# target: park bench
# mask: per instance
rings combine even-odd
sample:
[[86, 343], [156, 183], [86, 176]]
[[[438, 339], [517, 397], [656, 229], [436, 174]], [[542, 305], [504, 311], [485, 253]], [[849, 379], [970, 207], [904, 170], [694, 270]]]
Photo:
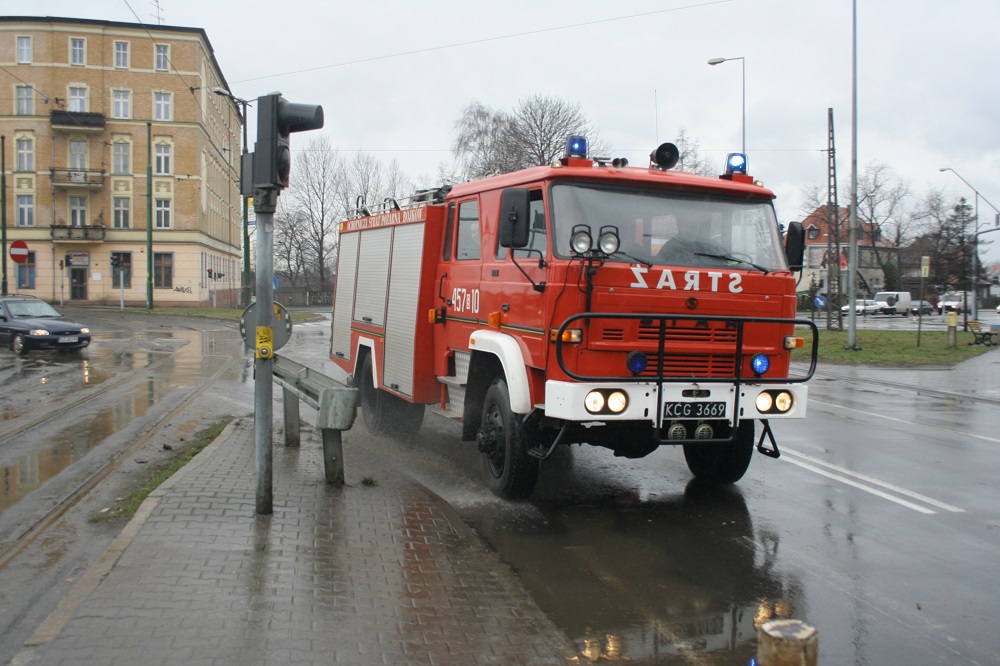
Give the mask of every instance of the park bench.
[[993, 342], [990, 328], [983, 326], [979, 321], [970, 321], [968, 324], [968, 329], [973, 335], [973, 341], [968, 344], [973, 345], [977, 345], [981, 344], [987, 346], [991, 346]]

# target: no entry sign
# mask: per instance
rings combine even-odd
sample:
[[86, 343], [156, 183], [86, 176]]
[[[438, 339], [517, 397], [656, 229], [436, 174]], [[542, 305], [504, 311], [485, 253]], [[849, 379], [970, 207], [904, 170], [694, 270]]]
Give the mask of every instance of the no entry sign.
[[22, 240], [16, 240], [11, 243], [9, 251], [10, 256], [16, 263], [25, 263], [28, 258], [28, 246], [26, 242]]

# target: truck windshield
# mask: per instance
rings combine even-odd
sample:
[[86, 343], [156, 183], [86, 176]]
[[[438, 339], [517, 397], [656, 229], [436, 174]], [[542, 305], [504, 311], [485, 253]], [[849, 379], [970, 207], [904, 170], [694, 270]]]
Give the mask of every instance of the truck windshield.
[[700, 267], [718, 267], [722, 266], [770, 271], [787, 269], [773, 207], [769, 201], [735, 198], [652, 189], [631, 189], [557, 182], [551, 189], [554, 253], [560, 258], [571, 258], [570, 237], [579, 224], [588, 227], [595, 243], [604, 228], [611, 226], [617, 228], [621, 249], [607, 260], [613, 262]]

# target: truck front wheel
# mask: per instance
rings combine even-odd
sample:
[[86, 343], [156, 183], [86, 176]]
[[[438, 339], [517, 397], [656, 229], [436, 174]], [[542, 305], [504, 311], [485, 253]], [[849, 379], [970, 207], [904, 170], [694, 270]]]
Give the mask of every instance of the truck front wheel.
[[503, 378], [495, 378], [487, 390], [484, 399], [480, 429], [476, 435], [488, 486], [498, 496], [511, 500], [526, 499], [533, 491], [538, 477], [539, 461], [528, 454], [531, 439], [527, 435], [532, 429], [523, 425], [517, 415], [512, 412], [507, 384]]
[[684, 444], [683, 449], [688, 468], [697, 479], [709, 482], [731, 484], [740, 480], [748, 468], [754, 449], [754, 420], [744, 420], [739, 422], [736, 439], [730, 444]]
[[363, 362], [361, 372], [355, 382], [360, 393], [359, 398], [363, 418], [366, 426], [372, 434], [399, 436], [415, 433], [421, 427], [424, 411], [424, 404], [410, 403], [396, 396], [379, 389], [377, 383], [370, 353]]

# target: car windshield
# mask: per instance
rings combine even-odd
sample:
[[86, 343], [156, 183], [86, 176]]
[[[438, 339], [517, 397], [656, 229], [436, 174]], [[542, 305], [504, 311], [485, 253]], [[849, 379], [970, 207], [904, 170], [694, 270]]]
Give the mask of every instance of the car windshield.
[[575, 230], [586, 227], [595, 243], [608, 226], [618, 231], [620, 250], [607, 259], [611, 262], [638, 263], [700, 267], [729, 267], [768, 271], [787, 269], [773, 207], [769, 201], [742, 199], [655, 189], [642, 189], [562, 183], [552, 186], [551, 202], [554, 231], [553, 246], [556, 256], [571, 259], [570, 240]]
[[6, 305], [12, 317], [31, 318], [42, 318], [61, 317], [61, 314], [45, 301], [7, 301]]

